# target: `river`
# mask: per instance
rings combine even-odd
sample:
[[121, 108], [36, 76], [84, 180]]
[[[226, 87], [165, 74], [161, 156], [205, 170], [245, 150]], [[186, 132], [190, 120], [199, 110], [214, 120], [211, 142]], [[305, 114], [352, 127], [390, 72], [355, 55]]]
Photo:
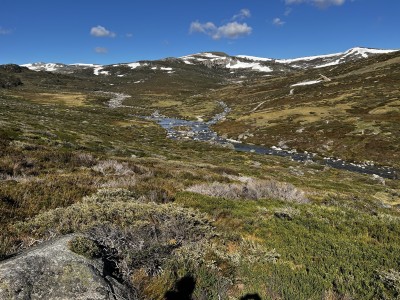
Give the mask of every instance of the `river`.
[[293, 160], [299, 162], [314, 162], [323, 165], [329, 166], [337, 169], [341, 169], [364, 174], [374, 174], [384, 178], [397, 179], [397, 175], [396, 170], [390, 167], [381, 166], [377, 166], [372, 162], [363, 163], [349, 162], [343, 160], [339, 158], [321, 157], [314, 153], [302, 152], [298, 152], [295, 150], [287, 150], [276, 147], [271, 148], [249, 144], [242, 143], [232, 140], [223, 138], [210, 128], [212, 126], [224, 119], [231, 109], [223, 102], [219, 102], [224, 111], [216, 115], [209, 122], [197, 121], [192, 121], [175, 118], [170, 118], [162, 115], [156, 112], [151, 116], [146, 118], [156, 122], [167, 131], [167, 137], [174, 139], [189, 139], [197, 141], [209, 142], [229, 147], [238, 151], [249, 152], [266, 155], [272, 155], [291, 158]]

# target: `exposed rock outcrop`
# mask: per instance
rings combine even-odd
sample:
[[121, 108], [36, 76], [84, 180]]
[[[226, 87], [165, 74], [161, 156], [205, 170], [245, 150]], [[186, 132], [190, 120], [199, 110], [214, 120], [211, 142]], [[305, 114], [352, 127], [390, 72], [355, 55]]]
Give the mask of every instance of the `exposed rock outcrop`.
[[73, 252], [68, 249], [68, 243], [73, 237], [73, 235], [68, 235], [53, 241], [47, 242], [13, 258], [0, 262], [0, 299], [5, 300], [23, 299], [60, 300], [72, 299], [77, 300], [89, 299], [94, 300], [108, 300], [137, 299], [129, 291], [129, 290], [112, 277], [104, 275], [103, 270], [104, 266], [102, 261], [88, 259]]

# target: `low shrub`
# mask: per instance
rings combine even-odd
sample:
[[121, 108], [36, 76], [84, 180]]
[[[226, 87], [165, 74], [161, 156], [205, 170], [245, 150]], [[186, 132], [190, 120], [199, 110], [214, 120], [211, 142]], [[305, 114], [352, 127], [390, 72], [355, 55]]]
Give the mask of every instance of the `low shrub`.
[[93, 170], [100, 173], [104, 175], [131, 175], [135, 172], [129, 167], [128, 163], [124, 162], [119, 162], [115, 160], [104, 160], [106, 161], [101, 161], [92, 167]]
[[247, 199], [256, 200], [264, 198], [268, 198], [277, 199], [290, 202], [303, 203], [308, 203], [309, 201], [302, 190], [300, 190], [291, 184], [279, 182], [271, 180], [261, 180], [251, 179], [242, 183], [234, 183], [228, 184], [215, 182], [210, 184], [201, 184], [195, 185], [187, 189], [187, 191], [215, 197], [219, 197], [227, 199]]
[[76, 253], [86, 257], [89, 258], [94, 258], [99, 256], [100, 254], [100, 250], [96, 243], [92, 240], [86, 237], [82, 236], [76, 236], [71, 240], [69, 241], [68, 246], [70, 250]]

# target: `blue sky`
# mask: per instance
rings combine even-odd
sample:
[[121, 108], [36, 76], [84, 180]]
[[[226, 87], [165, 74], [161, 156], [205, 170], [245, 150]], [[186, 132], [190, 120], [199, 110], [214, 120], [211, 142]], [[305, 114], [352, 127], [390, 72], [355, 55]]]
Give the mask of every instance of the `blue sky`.
[[341, 52], [355, 46], [395, 49], [400, 49], [400, 0], [212, 0], [195, 1], [187, 0], [106, 1], [80, 0], [60, 1], [52, 0], [2, 0], [0, 14], [0, 64], [9, 63], [20, 64], [39, 61], [73, 63], [81, 62], [107, 64], [185, 55], [205, 51], [221, 51], [233, 55], [241, 54], [277, 58], [287, 58]]

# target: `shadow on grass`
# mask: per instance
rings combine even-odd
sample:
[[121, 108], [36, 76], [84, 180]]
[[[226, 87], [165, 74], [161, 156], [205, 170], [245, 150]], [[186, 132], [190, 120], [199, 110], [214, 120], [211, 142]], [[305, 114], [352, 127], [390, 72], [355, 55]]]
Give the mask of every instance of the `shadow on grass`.
[[[196, 283], [194, 277], [190, 275], [186, 275], [177, 281], [174, 289], [170, 290], [165, 293], [164, 298], [166, 300], [193, 300], [192, 295], [195, 289]], [[262, 300], [260, 296], [256, 293], [252, 294], [247, 294], [240, 298], [240, 300]]]
[[258, 294], [254, 293], [256, 294], [247, 294], [244, 296], [239, 299], [241, 300], [261, 300], [261, 298]]
[[175, 285], [175, 289], [173, 290], [167, 291], [164, 296], [164, 300], [192, 300], [192, 295], [195, 288], [196, 282], [192, 275], [186, 275], [177, 281]]

